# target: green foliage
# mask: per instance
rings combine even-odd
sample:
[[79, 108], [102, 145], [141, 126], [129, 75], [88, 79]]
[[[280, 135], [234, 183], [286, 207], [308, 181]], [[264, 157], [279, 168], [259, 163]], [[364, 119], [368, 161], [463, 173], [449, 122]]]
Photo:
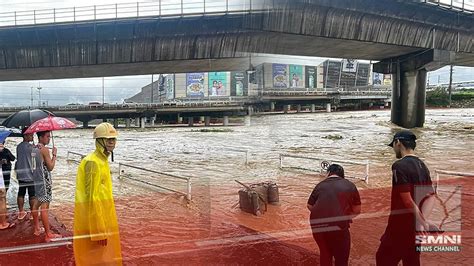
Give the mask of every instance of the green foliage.
[[426, 104], [429, 106], [445, 106], [449, 105], [449, 96], [446, 90], [442, 88], [436, 88], [435, 90], [427, 92], [426, 97]]

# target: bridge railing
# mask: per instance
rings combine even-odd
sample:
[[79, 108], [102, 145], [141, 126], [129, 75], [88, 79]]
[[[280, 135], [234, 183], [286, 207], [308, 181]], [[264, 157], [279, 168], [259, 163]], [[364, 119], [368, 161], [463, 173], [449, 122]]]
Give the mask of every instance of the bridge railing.
[[[346, 178], [350, 178], [362, 180], [368, 185], [369, 179], [369, 175], [370, 163], [368, 160], [364, 161], [345, 160], [335, 159], [331, 159], [319, 157], [305, 156], [289, 154], [280, 154], [279, 159], [279, 169], [294, 169], [315, 172], [317, 172], [321, 174], [325, 173], [327, 167], [333, 163], [339, 163], [344, 164], [344, 167], [349, 167], [345, 170], [346, 172]], [[284, 164], [284, 158], [292, 158], [300, 161], [300, 165], [293, 165], [289, 163]], [[319, 164], [309, 163], [307, 162], [319, 162]], [[316, 165], [316, 169], [309, 166]], [[301, 163], [302, 159], [305, 163]], [[354, 166], [357, 168], [352, 169]], [[360, 174], [361, 171], [364, 174]]]
[[422, 2], [427, 4], [436, 5], [440, 7], [443, 7], [463, 12], [470, 12], [470, 13], [474, 12], [474, 1], [472, 0], [421, 0]]
[[102, 20], [119, 19], [141, 17], [173, 17], [208, 14], [237, 13], [269, 9], [274, 6], [275, 0], [223, 0], [219, 1], [211, 0], [158, 0], [153, 2], [138, 2], [100, 5], [36, 10], [7, 12], [0, 13], [0, 27], [11, 26], [19, 26], [43, 24], [86, 21]]

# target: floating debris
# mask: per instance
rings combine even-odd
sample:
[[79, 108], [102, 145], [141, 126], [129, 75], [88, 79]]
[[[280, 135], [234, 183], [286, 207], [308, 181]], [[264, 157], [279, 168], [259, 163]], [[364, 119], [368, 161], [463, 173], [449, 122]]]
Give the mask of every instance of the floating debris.
[[220, 133], [225, 132], [234, 132], [234, 130], [230, 129], [200, 129], [198, 130], [193, 130], [190, 132], [203, 132], [205, 133], [216, 132]]
[[336, 135], [329, 135], [322, 137], [326, 139], [337, 140], [343, 139], [343, 136], [335, 134]]

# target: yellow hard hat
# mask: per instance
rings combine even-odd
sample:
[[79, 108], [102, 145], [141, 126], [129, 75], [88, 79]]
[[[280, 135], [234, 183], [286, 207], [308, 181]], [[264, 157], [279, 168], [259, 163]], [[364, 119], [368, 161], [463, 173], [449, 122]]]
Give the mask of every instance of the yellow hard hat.
[[94, 139], [101, 138], [106, 138], [108, 139], [113, 138], [117, 138], [118, 136], [118, 134], [115, 128], [109, 123], [108, 123], [105, 122], [100, 124], [95, 127], [93, 135]]

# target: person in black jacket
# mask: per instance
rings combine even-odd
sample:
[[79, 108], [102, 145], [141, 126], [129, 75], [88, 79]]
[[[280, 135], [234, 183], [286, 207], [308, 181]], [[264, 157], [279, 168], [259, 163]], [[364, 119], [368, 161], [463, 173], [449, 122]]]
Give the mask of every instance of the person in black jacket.
[[10, 150], [4, 147], [4, 142], [3, 142], [1, 143], [0, 144], [0, 163], [2, 167], [3, 177], [6, 191], [8, 191], [9, 186], [10, 182], [10, 173], [12, 168], [12, 164], [11, 162], [16, 160], [15, 156], [12, 154]]

